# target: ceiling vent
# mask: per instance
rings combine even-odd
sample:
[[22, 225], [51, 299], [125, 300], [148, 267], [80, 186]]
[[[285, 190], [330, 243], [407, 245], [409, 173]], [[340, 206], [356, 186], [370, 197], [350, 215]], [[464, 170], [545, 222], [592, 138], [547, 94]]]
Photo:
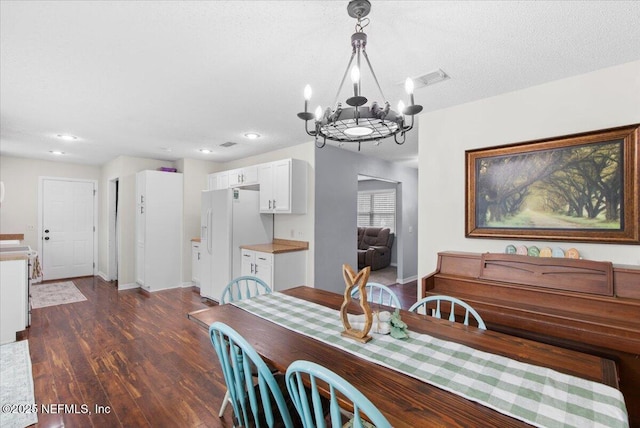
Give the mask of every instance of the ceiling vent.
[[235, 145], [238, 143], [232, 142], [226, 142], [224, 143], [219, 145], [222, 147], [230, 147]]
[[414, 79], [415, 84], [415, 88], [419, 88], [427, 86], [431, 86], [437, 83], [450, 79], [450, 76], [446, 74], [443, 70], [439, 69], [428, 73], [424, 75], [418, 77]]

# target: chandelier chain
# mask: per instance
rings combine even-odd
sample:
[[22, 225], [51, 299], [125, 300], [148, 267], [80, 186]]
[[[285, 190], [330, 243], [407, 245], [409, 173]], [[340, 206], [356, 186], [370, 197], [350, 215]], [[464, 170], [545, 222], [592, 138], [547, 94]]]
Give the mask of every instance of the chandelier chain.
[[359, 33], [364, 31], [364, 28], [368, 26], [370, 22], [370, 20], [368, 17], [362, 18], [359, 17], [355, 25], [355, 32]]

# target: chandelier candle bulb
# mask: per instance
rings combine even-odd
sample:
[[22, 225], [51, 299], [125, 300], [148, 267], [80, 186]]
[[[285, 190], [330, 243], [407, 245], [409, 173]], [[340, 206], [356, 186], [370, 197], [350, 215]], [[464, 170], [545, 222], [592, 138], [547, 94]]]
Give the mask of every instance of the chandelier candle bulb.
[[356, 98], [359, 94], [358, 88], [358, 84], [360, 79], [360, 74], [358, 66], [354, 66], [351, 71], [351, 77], [353, 84], [354, 91], [354, 95]]
[[410, 105], [414, 105], [414, 93], [413, 95], [414, 88], [414, 84], [411, 78], [407, 78], [405, 82], [405, 89], [407, 93], [410, 97]]
[[319, 122], [322, 118], [323, 111], [321, 106], [318, 106], [315, 111], [315, 120]]
[[310, 85], [307, 84], [304, 89], [304, 96], [305, 104], [304, 111], [307, 112], [308, 110], [308, 102], [310, 99], [312, 94], [312, 90], [310, 86]]
[[398, 103], [397, 107], [400, 119], [401, 117], [402, 119], [404, 112], [405, 106], [402, 100], [401, 99]]

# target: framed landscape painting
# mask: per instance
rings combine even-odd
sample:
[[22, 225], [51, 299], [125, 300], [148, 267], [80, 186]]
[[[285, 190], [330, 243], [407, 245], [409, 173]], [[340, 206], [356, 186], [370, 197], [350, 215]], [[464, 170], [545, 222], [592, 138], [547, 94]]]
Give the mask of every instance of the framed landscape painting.
[[554, 240], [630, 244], [640, 244], [639, 193], [639, 124], [628, 126], [548, 139], [466, 151], [466, 222], [465, 233], [466, 237], [518, 239]]

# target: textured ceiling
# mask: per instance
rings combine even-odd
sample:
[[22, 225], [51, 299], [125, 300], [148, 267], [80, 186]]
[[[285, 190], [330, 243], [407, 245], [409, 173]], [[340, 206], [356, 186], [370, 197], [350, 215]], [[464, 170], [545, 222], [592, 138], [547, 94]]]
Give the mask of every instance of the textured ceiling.
[[[1, 154], [51, 159], [50, 150], [64, 150], [62, 161], [101, 164], [121, 155], [168, 159], [192, 158], [227, 161], [310, 141], [295, 113], [303, 109], [302, 89], [308, 82], [314, 89], [311, 106], [331, 104], [351, 53], [350, 40], [355, 21], [346, 14], [347, 1], [141, 1], [137, 2], [15, 1], [0, 2], [0, 62]], [[442, 68], [452, 79], [416, 90], [416, 101], [431, 111], [615, 65], [640, 59], [640, 2], [614, 1], [528, 2], [372, 1], [367, 51], [383, 89], [393, 107], [403, 95], [402, 83], [407, 76], [415, 77]], [[366, 145], [362, 152], [393, 160], [415, 162], [418, 148], [416, 132], [403, 147], [388, 139], [378, 146]], [[371, 99], [381, 99], [366, 72], [362, 91]], [[54, 137], [62, 132], [80, 136], [76, 142], [64, 142]], [[242, 135], [251, 130], [263, 135], [252, 142]], [[230, 140], [239, 144], [228, 148], [218, 146]], [[198, 151], [205, 147], [214, 151], [206, 156]], [[347, 98], [348, 87], [339, 99]]]

